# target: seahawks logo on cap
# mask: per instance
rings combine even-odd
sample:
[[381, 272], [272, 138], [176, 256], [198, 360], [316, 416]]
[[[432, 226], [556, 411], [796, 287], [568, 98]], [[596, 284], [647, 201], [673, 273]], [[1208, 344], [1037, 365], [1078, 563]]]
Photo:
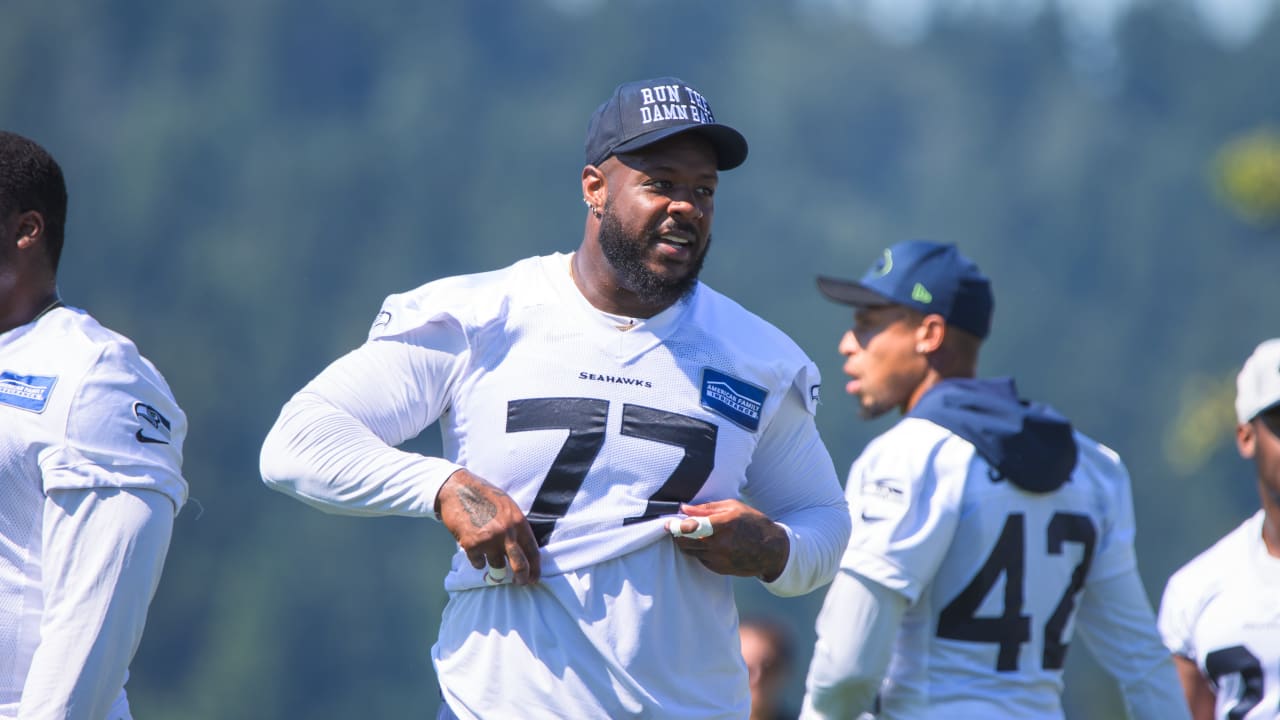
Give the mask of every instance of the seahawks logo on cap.
[[150, 405], [140, 402], [135, 402], [132, 409], [142, 425], [135, 433], [135, 438], [141, 443], [169, 444], [171, 437], [171, 423], [160, 412]]
[[883, 252], [882, 257], [873, 272], [875, 277], [882, 277], [888, 274], [893, 269], [893, 259], [891, 249], [886, 248]]
[[22, 375], [11, 371], [0, 371], [0, 404], [7, 405], [39, 414], [45, 409], [53, 387], [57, 380], [57, 376]]

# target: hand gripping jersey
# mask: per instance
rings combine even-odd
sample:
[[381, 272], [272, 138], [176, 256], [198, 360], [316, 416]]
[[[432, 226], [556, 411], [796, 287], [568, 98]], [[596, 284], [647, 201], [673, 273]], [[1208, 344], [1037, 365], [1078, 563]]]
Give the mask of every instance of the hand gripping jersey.
[[[931, 389], [904, 419], [869, 445], [852, 467], [846, 489], [854, 519], [853, 537], [841, 566], [903, 595], [909, 603], [880, 695], [880, 718], [1061, 718], [1063, 664], [1080, 606], [1092, 585], [1135, 570], [1134, 529], [1128, 476], [1114, 452], [1071, 430], [1070, 424], [1046, 408], [1017, 401], [1012, 381], [948, 380]], [[839, 635], [820, 623], [819, 635]], [[1167, 657], [1153, 641], [1157, 662]], [[1130, 648], [1144, 654], [1151, 648]]]
[[40, 641], [44, 600], [42, 590], [42, 515], [47, 494], [61, 490], [96, 488], [140, 488], [162, 493], [173, 502], [175, 512], [185, 501], [188, 489], [180, 473], [181, 451], [187, 423], [163, 378], [128, 339], [104, 328], [82, 310], [61, 306], [31, 323], [0, 335], [0, 643], [0, 716], [15, 715], [33, 655]]
[[[443, 279], [385, 301], [365, 346], [335, 363], [295, 397], [263, 447], [264, 479], [311, 502], [338, 512], [428, 514], [440, 484], [460, 465], [505, 490], [526, 513], [542, 550], [542, 581], [533, 587], [488, 586], [459, 550], [444, 585], [452, 592], [433, 654], [445, 697], [459, 717], [742, 717], [750, 704], [738, 645], [731, 579], [712, 573], [676, 550], [663, 525], [684, 504], [743, 497], [786, 528], [792, 544], [787, 568], [768, 588], [781, 595], [807, 592], [830, 580], [848, 532], [848, 516], [832, 464], [813, 423], [819, 380], [816, 368], [784, 334], [707, 287], [626, 331], [583, 299], [570, 277], [568, 255], [529, 258], [497, 272]], [[387, 453], [386, 463], [412, 463], [414, 471], [383, 476], [331, 470], [339, 462], [299, 461], [308, 432], [287, 416], [317, 398], [343, 409], [392, 446], [439, 420], [444, 442], [445, 467]], [[281, 475], [324, 476], [323, 481], [282, 480]]]
[[1168, 581], [1160, 607], [1159, 626], [1164, 642], [1171, 652], [1194, 661], [1216, 693], [1215, 719], [1224, 720], [1256, 720], [1280, 718], [1280, 560], [1268, 553], [1261, 535], [1265, 512], [1261, 510], [1175, 573]]

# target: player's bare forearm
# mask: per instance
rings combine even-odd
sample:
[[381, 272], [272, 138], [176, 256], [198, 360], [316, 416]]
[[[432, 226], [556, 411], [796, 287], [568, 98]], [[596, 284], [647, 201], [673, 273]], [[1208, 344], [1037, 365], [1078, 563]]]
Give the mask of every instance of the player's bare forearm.
[[436, 510], [447, 529], [452, 533], [473, 567], [479, 569], [488, 566], [498, 568], [509, 566], [516, 584], [526, 584], [538, 581], [540, 574], [540, 554], [529, 523], [516, 503], [502, 490], [464, 469], [460, 469], [452, 474], [440, 489], [436, 499]]
[[715, 573], [745, 577], [758, 577], [767, 582], [775, 580], [785, 568], [790, 550], [790, 543], [786, 531], [757, 510], [737, 500], [725, 500], [698, 505], [684, 506], [683, 510], [691, 517], [681, 521], [684, 531], [693, 532], [698, 524], [697, 518], [705, 518], [711, 522], [712, 533], [704, 537], [677, 537], [675, 541], [681, 550], [693, 556]]

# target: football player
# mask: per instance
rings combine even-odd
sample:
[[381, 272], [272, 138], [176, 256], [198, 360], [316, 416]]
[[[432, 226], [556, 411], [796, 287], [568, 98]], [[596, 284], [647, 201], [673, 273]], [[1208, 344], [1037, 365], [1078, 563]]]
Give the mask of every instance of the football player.
[[[332, 364], [288, 402], [264, 443], [261, 470], [266, 483], [329, 512], [440, 518], [459, 544], [445, 586], [450, 595], [432, 653], [443, 696], [440, 718], [744, 718], [751, 708], [746, 669], [741, 657], [731, 576], [753, 577], [782, 597], [808, 592], [830, 581], [848, 535], [850, 522], [835, 470], [813, 422], [819, 381], [816, 367], [786, 335], [697, 280], [710, 243], [719, 173], [745, 161], [747, 144], [738, 131], [715, 121], [705, 96], [675, 77], [622, 84], [589, 122], [580, 189], [588, 211], [578, 251], [533, 257], [492, 272], [441, 279], [385, 300], [365, 344]], [[422, 457], [393, 447], [439, 420], [445, 457]]]
[[188, 497], [180, 467], [187, 422], [162, 376], [128, 339], [104, 327], [83, 310], [65, 305], [58, 295], [56, 277], [63, 244], [67, 197], [62, 171], [41, 146], [12, 132], [0, 132], [0, 661], [0, 717], [129, 720], [130, 710], [124, 687], [168, 548], [175, 515]]
[[976, 379], [979, 346], [990, 330], [994, 302], [989, 280], [954, 245], [917, 240], [888, 247], [859, 282], [821, 276], [818, 287], [828, 298], [854, 307], [853, 325], [838, 344], [850, 379], [845, 389], [859, 399], [861, 414], [870, 419], [898, 409], [905, 417], [867, 446], [852, 466], [846, 488], [855, 529], [817, 621], [817, 641], [806, 684], [803, 718], [851, 718], [873, 710], [878, 718], [1062, 718], [1063, 662], [1076, 629], [1119, 685], [1135, 718], [1186, 718], [1171, 661], [1156, 632], [1155, 618], [1138, 575], [1133, 545], [1134, 525], [1129, 477], [1118, 455], [1077, 431], [1052, 408], [1019, 398], [1012, 379]]
[[1163, 639], [1172, 653], [1194, 720], [1256, 720], [1280, 718], [1280, 339], [1270, 339], [1257, 346], [1237, 376], [1236, 411], [1237, 415], [1236, 438], [1240, 455], [1254, 464], [1262, 507], [1242, 524], [1176, 572], [1168, 581], [1161, 603], [1159, 625]]

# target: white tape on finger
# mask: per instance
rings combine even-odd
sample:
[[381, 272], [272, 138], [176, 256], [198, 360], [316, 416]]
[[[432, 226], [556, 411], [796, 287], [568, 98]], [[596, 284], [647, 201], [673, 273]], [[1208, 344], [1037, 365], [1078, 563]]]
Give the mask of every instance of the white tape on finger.
[[486, 571], [484, 578], [485, 582], [490, 585], [498, 585], [504, 582], [508, 574], [507, 567], [497, 567], [489, 566]]
[[[683, 537], [693, 539], [698, 539], [708, 537], [713, 534], [714, 529], [709, 518], [702, 516], [697, 517], [669, 520], [668, 530], [673, 537]], [[683, 519], [694, 519], [697, 523], [696, 528], [690, 532], [683, 532], [682, 527]]]

